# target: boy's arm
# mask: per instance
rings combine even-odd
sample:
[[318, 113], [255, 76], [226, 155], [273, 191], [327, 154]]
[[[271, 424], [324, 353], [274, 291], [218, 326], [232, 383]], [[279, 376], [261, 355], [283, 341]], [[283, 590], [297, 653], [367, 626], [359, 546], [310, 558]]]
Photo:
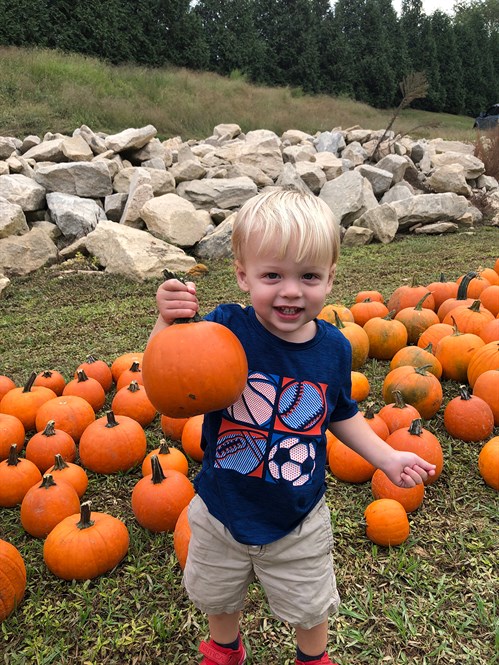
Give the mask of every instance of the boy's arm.
[[344, 420], [330, 423], [329, 428], [333, 434], [345, 444], [364, 458], [374, 466], [383, 470], [393, 483], [401, 487], [412, 487], [427, 480], [428, 475], [434, 475], [436, 467], [414, 453], [406, 451], [397, 451], [379, 437], [370, 427], [362, 414], [358, 412], [354, 417]]
[[149, 339], [165, 328], [170, 326], [176, 319], [183, 318], [192, 318], [198, 310], [199, 304], [196, 295], [196, 290], [194, 282], [188, 282], [184, 283], [177, 279], [168, 279], [159, 286], [156, 295], [156, 302], [159, 314], [156, 322], [150, 334]]

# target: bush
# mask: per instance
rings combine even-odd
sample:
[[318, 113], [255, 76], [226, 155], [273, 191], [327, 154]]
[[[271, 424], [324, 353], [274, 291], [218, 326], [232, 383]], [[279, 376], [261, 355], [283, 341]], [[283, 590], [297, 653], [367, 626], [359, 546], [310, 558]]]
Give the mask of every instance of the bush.
[[476, 136], [474, 155], [480, 159], [484, 163], [486, 174], [499, 180], [499, 125], [496, 128], [485, 132], [477, 132], [477, 138]]

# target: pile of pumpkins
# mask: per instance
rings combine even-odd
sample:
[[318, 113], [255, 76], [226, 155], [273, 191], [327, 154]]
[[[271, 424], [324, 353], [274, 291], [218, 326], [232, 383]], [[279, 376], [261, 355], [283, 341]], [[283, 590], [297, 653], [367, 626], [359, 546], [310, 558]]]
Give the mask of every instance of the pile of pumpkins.
[[[153, 338], [144, 352], [122, 354], [110, 364], [90, 356], [76, 368], [73, 379], [67, 381], [57, 369], [32, 374], [24, 386], [16, 386], [10, 377], [0, 375], [0, 507], [20, 506], [20, 523], [31, 536], [44, 539], [43, 556], [49, 571], [63, 579], [90, 579], [113, 569], [129, 550], [129, 532], [124, 523], [112, 515], [91, 511], [89, 501], [80, 502], [88, 486], [87, 470], [100, 474], [111, 474], [141, 466], [143, 476], [132, 489], [131, 508], [139, 524], [152, 532], [173, 531], [174, 548], [182, 568], [185, 564], [190, 533], [186, 511], [195, 491], [188, 477], [188, 459], [202, 461], [201, 430], [204, 413], [231, 405], [241, 394], [248, 376], [244, 349], [232, 332], [213, 322], [195, 321], [167, 327]], [[394, 448], [416, 451], [438, 468], [427, 484], [437, 481], [443, 467], [443, 453], [438, 439], [422, 425], [439, 411], [443, 402], [442, 378], [455, 380], [459, 393], [444, 407], [444, 425], [451, 436], [467, 441], [486, 441], [478, 457], [479, 471], [487, 484], [499, 491], [499, 436], [490, 438], [499, 421], [499, 258], [493, 267], [464, 275], [455, 282], [443, 279], [423, 287], [415, 283], [397, 288], [386, 303], [378, 291], [359, 292], [352, 306], [326, 305], [319, 316], [337, 326], [352, 346], [352, 397], [360, 402], [370, 395], [369, 379], [360, 370], [369, 357], [390, 362], [382, 391], [385, 404], [377, 414], [369, 407], [364, 414], [371, 427]], [[328, 460], [331, 473], [342, 481], [357, 483], [371, 481], [374, 500], [365, 511], [366, 536], [382, 546], [402, 544], [410, 534], [407, 515], [422, 504], [425, 486], [403, 490], [328, 432]], [[11, 544], [0, 540], [0, 622], [18, 605], [25, 591], [26, 575], [21, 555]], [[160, 412], [164, 438], [181, 442], [183, 451], [163, 442], [148, 454], [145, 430]], [[98, 415], [115, 389], [110, 408], [104, 415]], [[185, 363], [195, 349], [195, 363]], [[225, 363], [213, 366], [222, 353]], [[101, 532], [114, 536], [93, 537]]]

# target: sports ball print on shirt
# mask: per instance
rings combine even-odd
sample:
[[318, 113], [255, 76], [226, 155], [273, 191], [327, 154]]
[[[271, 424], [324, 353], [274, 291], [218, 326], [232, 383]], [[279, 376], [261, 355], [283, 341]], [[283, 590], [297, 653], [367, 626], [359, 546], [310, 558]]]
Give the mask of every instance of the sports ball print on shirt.
[[258, 372], [250, 372], [246, 386], [239, 400], [224, 411], [218, 435], [214, 466], [218, 468], [233, 470], [243, 475], [259, 477], [271, 483], [290, 483], [295, 486], [307, 484], [311, 479], [314, 471], [317, 446], [322, 437], [322, 427], [327, 414], [326, 385]]

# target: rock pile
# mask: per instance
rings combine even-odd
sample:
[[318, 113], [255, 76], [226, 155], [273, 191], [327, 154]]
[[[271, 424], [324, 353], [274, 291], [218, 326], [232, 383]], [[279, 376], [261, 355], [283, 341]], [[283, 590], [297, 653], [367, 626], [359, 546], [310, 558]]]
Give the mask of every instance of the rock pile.
[[392, 241], [398, 232], [445, 233], [471, 229], [483, 216], [470, 200], [474, 191], [480, 191], [497, 211], [499, 207], [498, 182], [485, 174], [484, 164], [474, 156], [472, 145], [438, 139], [429, 141], [389, 136], [380, 146], [382, 156], [374, 163], [371, 156], [382, 133], [359, 128], [336, 129], [311, 135], [298, 130], [288, 130], [281, 136], [264, 129], [243, 133], [237, 124], [221, 124], [204, 140], [182, 140], [179, 136], [161, 142], [154, 126], [127, 129], [115, 135], [100, 134], [83, 125], [70, 136], [50, 133], [41, 138], [33, 135], [24, 138], [0, 137], [0, 291], [11, 276], [24, 275], [50, 264], [67, 260], [80, 252], [91, 255], [100, 268], [138, 280], [160, 277], [164, 268], [185, 272], [201, 261], [230, 256], [230, 239], [233, 215], [246, 200], [269, 187], [286, 186], [309, 189], [329, 205], [340, 222], [343, 245]]

